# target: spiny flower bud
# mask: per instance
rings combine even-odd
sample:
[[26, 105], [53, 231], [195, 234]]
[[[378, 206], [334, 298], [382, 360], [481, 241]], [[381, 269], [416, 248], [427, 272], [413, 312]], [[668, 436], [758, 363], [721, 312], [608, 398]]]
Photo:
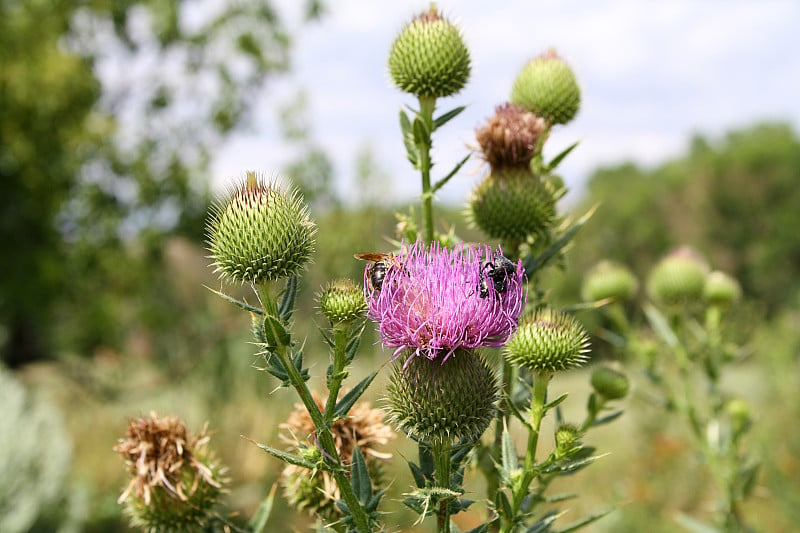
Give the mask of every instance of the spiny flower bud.
[[258, 283], [292, 276], [307, 264], [314, 249], [315, 224], [310, 220], [307, 209], [297, 191], [283, 189], [275, 183], [268, 181], [252, 172], [248, 172], [244, 182], [232, 188], [223, 200], [214, 205], [207, 227], [208, 245], [216, 270], [224, 279], [250, 283]]
[[445, 97], [455, 94], [465, 86], [471, 71], [469, 51], [463, 39], [461, 30], [445, 18], [432, 6], [429, 11], [424, 12], [413, 19], [401, 32], [392, 45], [388, 61], [390, 74], [395, 85], [403, 91], [421, 97]]
[[459, 349], [443, 363], [437, 360], [430, 360], [424, 357], [413, 356], [404, 364], [396, 363], [387, 388], [389, 413], [395, 424], [409, 435], [429, 443], [442, 442], [477, 441], [493, 419], [498, 392], [495, 375], [483, 356], [470, 350]]
[[705, 261], [693, 249], [686, 247], [682, 247], [675, 250], [661, 260], [650, 272], [648, 283], [648, 294], [656, 301], [665, 305], [678, 305], [695, 303], [700, 301], [702, 297], [706, 279], [709, 270]]
[[547, 184], [533, 176], [527, 168], [513, 168], [509, 167], [500, 169], [487, 176], [470, 194], [469, 206], [466, 214], [470, 224], [479, 228], [492, 238], [510, 241], [525, 241], [528, 235], [540, 235], [545, 233], [552, 227], [556, 215], [555, 200]]
[[726, 307], [736, 302], [741, 296], [741, 287], [736, 279], [721, 271], [712, 271], [706, 278], [703, 293], [704, 300], [711, 305]]
[[584, 301], [596, 301], [611, 298], [617, 301], [627, 300], [633, 296], [638, 287], [638, 282], [635, 276], [624, 266], [608, 260], [603, 260], [595, 265], [586, 275], [584, 279], [581, 293]]
[[143, 528], [148, 531], [190, 531], [207, 526], [209, 516], [225, 482], [224, 470], [217, 465], [206, 448], [209, 439], [205, 428], [196, 436], [189, 433], [184, 425], [177, 417], [171, 416], [161, 418], [152, 412], [150, 417], [131, 420], [124, 439], [120, 439], [114, 449], [124, 458], [128, 471], [134, 477], [118, 500], [126, 504], [126, 511], [131, 517], [132, 525]]
[[555, 441], [556, 447], [555, 452], [557, 457], [562, 457], [573, 451], [576, 447], [580, 445], [580, 439], [582, 435], [578, 427], [572, 424], [561, 424], [557, 429], [555, 433]]
[[629, 381], [626, 375], [611, 368], [605, 366], [601, 366], [594, 369], [591, 376], [591, 385], [596, 393], [607, 400], [616, 400], [624, 398], [628, 393], [630, 385]]
[[322, 314], [329, 319], [332, 323], [352, 321], [364, 315], [367, 309], [367, 303], [364, 297], [363, 289], [350, 279], [340, 279], [328, 283], [319, 296], [319, 303]]
[[481, 148], [484, 158], [494, 170], [503, 167], [520, 167], [528, 169], [531, 159], [540, 151], [548, 133], [545, 120], [514, 104], [507, 103], [496, 108], [495, 115], [491, 117], [486, 125], [476, 131], [476, 138]]
[[579, 366], [588, 359], [589, 337], [582, 325], [570, 315], [565, 314], [549, 309], [542, 309], [523, 319], [516, 333], [505, 346], [504, 355], [509, 362], [536, 372], [549, 373], [568, 369]]
[[514, 82], [511, 97], [512, 102], [544, 118], [551, 124], [565, 124], [571, 121], [576, 115], [579, 109], [581, 96], [579, 87], [574, 74], [570, 67], [551, 48], [551, 50], [531, 60], [522, 70]]

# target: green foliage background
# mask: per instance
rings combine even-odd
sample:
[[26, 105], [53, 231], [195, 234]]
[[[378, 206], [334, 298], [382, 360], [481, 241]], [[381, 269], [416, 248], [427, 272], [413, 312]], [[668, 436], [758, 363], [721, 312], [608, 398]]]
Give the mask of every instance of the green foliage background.
[[[248, 516], [278, 477], [277, 464], [238, 436], [243, 434], [263, 442], [277, 442], [278, 425], [292, 408], [266, 375], [257, 371], [242, 316], [202, 288], [217, 287], [203, 250], [203, 227], [209, 200], [209, 151], [234, 129], [247, 124], [249, 103], [266, 80], [287, 70], [290, 39], [268, 1], [234, 5], [201, 30], [188, 31], [178, 23], [185, 1], [107, 2], [1, 2], [0, 7], [0, 265], [0, 352], [5, 363], [33, 397], [37, 412], [60, 413], [65, 431], [53, 429], [27, 438], [45, 440], [57, 434], [60, 459], [72, 450], [68, 473], [58, 476], [61, 495], [38, 496], [41, 487], [31, 482], [30, 497], [37, 514], [22, 530], [50, 531], [60, 526], [87, 531], [127, 530], [115, 500], [125, 483], [122, 465], [110, 450], [128, 418], [152, 410], [176, 413], [197, 428], [207, 419], [215, 431], [212, 441], [236, 481], [230, 497], [231, 508]], [[642, 277], [661, 255], [678, 244], [690, 244], [742, 283], [746, 297], [733, 318], [753, 354], [726, 384], [755, 404], [757, 428], [753, 437], [766, 462], [757, 498], [747, 512], [763, 517], [763, 531], [788, 530], [800, 520], [797, 504], [800, 440], [785, 428], [800, 415], [800, 237], [800, 140], [790, 124], [772, 123], [746, 127], [715, 140], [696, 135], [684, 155], [649, 169], [629, 163], [597, 170], [590, 178], [575, 213], [601, 205], [567, 254], [567, 271], [551, 275], [546, 283], [561, 302], [577, 302], [582, 273], [602, 257], [622, 261]], [[693, 459], [679, 434], [649, 422], [652, 411], [631, 399], [629, 427], [606, 434], [598, 447], [616, 452], [581, 480], [580, 492], [602, 494], [582, 502], [588, 512], [606, 503], [609, 493], [627, 504], [595, 528], [605, 531], [675, 531], [674, 511], [701, 512], [708, 481], [690, 474]], [[364, 270], [352, 253], [385, 250], [395, 231], [395, 212], [407, 206], [382, 204], [380, 191], [392, 180], [366, 148], [359, 156], [360, 203], [345, 203], [333, 193], [330, 162], [313, 140], [313, 128], [301, 122], [285, 125], [287, 137], [307, 148], [308, 157], [293, 163], [289, 172], [309, 197], [320, 229], [314, 265], [303, 279], [297, 330], [307, 332], [307, 357], [320, 367], [328, 361], [317, 334], [314, 295], [328, 278], [347, 276], [359, 280]], [[150, 44], [161, 54], [187, 58], [181, 68], [218, 79], [220, 91], [186, 122], [173, 113], [185, 94], [162, 72], [154, 72], [138, 93], [115, 93], [96, 73], [105, 51], [85, 28], [98, 27], [132, 58], [144, 46], [130, 31], [129, 20], [149, 12]], [[236, 78], [211, 52], [229, 41], [251, 67], [245, 78]], [[358, 368], [365, 374], [388, 358], [371, 336], [364, 340]], [[464, 239], [479, 239], [461, 220], [462, 205], [438, 211]], [[562, 385], [580, 397], [586, 378], [578, 371]], [[132, 138], [121, 113], [135, 108], [141, 123]], [[397, 470], [392, 490], [397, 500], [407, 485], [407, 472]], [[271, 520], [304, 521], [282, 505]], [[45, 448], [41, 453], [41, 471], [61, 471], [63, 464], [51, 465]], [[9, 435], [27, 422], [9, 414]], [[302, 98], [286, 116], [302, 118]], [[410, 527], [410, 518], [400, 512], [394, 521]], [[311, 17], [321, 14], [318, 2], [307, 6]], [[375, 383], [373, 399], [380, 398], [381, 383]], [[601, 356], [604, 341], [594, 339]]]

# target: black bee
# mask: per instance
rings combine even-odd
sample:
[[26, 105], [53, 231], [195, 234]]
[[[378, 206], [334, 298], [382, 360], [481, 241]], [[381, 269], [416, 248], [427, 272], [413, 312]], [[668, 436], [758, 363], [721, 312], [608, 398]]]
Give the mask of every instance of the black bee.
[[383, 283], [384, 278], [388, 270], [392, 265], [394, 258], [393, 254], [367, 252], [354, 254], [357, 259], [374, 262], [368, 268], [368, 273], [370, 285], [372, 290], [380, 291]]
[[507, 292], [508, 278], [516, 274], [516, 265], [510, 260], [496, 251], [491, 262], [487, 261], [483, 266], [481, 270], [481, 277], [478, 288], [480, 298], [487, 298], [489, 295], [489, 283], [487, 278], [491, 280], [496, 293], [501, 294]]

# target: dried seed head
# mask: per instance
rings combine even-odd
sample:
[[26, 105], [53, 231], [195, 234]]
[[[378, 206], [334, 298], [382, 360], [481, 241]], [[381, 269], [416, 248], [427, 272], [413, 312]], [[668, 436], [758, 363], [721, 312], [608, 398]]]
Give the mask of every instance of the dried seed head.
[[495, 115], [490, 118], [486, 125], [476, 131], [476, 138], [481, 148], [484, 158], [494, 170], [503, 167], [517, 167], [528, 168], [531, 160], [536, 154], [540, 153], [547, 135], [547, 125], [545, 120], [514, 104], [507, 103], [496, 108]]

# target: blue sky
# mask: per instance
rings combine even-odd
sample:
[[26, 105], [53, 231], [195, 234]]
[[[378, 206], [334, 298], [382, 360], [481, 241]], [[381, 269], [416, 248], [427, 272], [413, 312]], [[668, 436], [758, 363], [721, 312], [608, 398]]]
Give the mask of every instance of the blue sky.
[[[474, 144], [474, 132], [508, 96], [513, 79], [526, 61], [552, 46], [574, 68], [582, 89], [582, 108], [575, 121], [554, 131], [544, 151], [551, 156], [578, 139], [582, 142], [560, 169], [569, 186], [577, 191], [595, 167], [630, 160], [650, 166], [682, 152], [691, 134], [698, 132], [713, 137], [758, 120], [787, 120], [797, 129], [800, 119], [800, 2], [793, 0], [753, 1], [719, 0], [648, 2], [628, 0], [591, 0], [485, 2], [437, 1], [438, 8], [462, 27], [473, 58], [473, 74], [467, 87], [457, 96], [439, 101], [441, 110], [467, 104], [467, 111], [436, 134], [434, 158], [441, 174], [467, 153], [467, 145]], [[419, 179], [404, 158], [396, 116], [401, 106], [415, 101], [392, 87], [385, 66], [390, 45], [405, 22], [429, 4], [422, 1], [377, 2], [364, 0], [328, 0], [328, 13], [321, 22], [306, 26], [295, 37], [292, 75], [269, 86], [258, 106], [251, 130], [236, 135], [219, 150], [213, 165], [215, 183], [223, 183], [251, 168], [273, 173], [295, 155], [280, 138], [276, 108], [301, 88], [307, 92], [315, 140], [332, 156], [340, 192], [352, 187], [355, 154], [366, 144], [372, 148], [381, 166], [393, 177], [391, 198], [412, 199], [419, 191]], [[476, 158], [440, 193], [440, 200], [461, 203], [483, 172]], [[291, 28], [300, 27], [295, 0], [277, 1]]]

